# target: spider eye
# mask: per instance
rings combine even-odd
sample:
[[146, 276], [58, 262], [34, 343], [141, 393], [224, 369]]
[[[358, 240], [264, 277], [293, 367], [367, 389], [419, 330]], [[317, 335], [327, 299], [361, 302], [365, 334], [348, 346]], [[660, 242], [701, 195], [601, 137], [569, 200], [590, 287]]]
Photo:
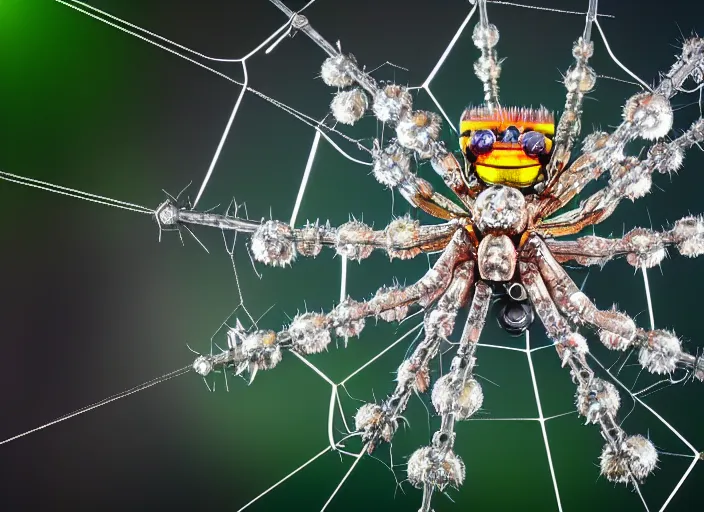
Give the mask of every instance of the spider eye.
[[525, 153], [530, 156], [537, 156], [546, 153], [546, 140], [544, 135], [535, 131], [531, 131], [523, 134], [521, 138], [521, 145]]
[[476, 155], [486, 154], [492, 150], [493, 145], [496, 141], [496, 137], [491, 130], [477, 130], [472, 136], [469, 146], [471, 152]]
[[511, 143], [518, 142], [520, 135], [520, 131], [514, 126], [509, 126], [503, 134], [502, 138], [502, 142]]

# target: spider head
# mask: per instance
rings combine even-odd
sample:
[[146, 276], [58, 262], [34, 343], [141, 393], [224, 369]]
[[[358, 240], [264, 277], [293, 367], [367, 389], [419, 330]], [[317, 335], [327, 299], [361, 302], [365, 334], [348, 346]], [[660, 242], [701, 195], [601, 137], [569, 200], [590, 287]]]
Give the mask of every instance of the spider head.
[[544, 178], [542, 171], [549, 159], [555, 127], [553, 114], [542, 107], [538, 109], [501, 107], [491, 110], [485, 107], [466, 108], [463, 113], [460, 124], [460, 146], [465, 157], [467, 175], [474, 172], [484, 183], [505, 185], [518, 188], [530, 187]]

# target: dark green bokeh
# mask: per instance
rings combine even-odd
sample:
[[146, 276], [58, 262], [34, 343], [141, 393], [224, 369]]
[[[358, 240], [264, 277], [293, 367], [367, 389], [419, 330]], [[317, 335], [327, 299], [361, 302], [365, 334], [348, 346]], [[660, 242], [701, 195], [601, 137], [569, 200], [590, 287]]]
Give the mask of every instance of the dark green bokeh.
[[[7, 438], [191, 362], [193, 357], [186, 347], [209, 351], [211, 336], [239, 301], [233, 273], [219, 232], [197, 230], [210, 255], [187, 236], [183, 248], [175, 233], [166, 233], [158, 244], [156, 224], [147, 216], [88, 203], [0, 181], [3, 219], [1, 338], [4, 371], [0, 375], [0, 438]], [[61, 4], [45, 0], [0, 0], [0, 166], [3, 170], [151, 207], [191, 182], [190, 195], [195, 196], [241, 88], [216, 75]], [[272, 373], [260, 373], [251, 388], [231, 377], [229, 394], [220, 376], [216, 393], [210, 393], [192, 373], [0, 447], [0, 508], [4, 510], [55, 509], [237, 509], [324, 447], [330, 387], [296, 359], [288, 356]], [[319, 1], [306, 13], [315, 27], [371, 69], [387, 60], [410, 71], [385, 66], [377, 77], [417, 85], [425, 79], [470, 8], [466, 2]], [[290, 218], [314, 131], [251, 93], [243, 102], [200, 208], [223, 207], [235, 196], [253, 217]], [[457, 448], [467, 464], [467, 481], [461, 490], [436, 498], [436, 510], [555, 510], [556, 504], [538, 422], [478, 422], [459, 426]], [[286, 20], [267, 2], [95, 0], [92, 5], [212, 57], [241, 57]], [[584, 25], [579, 16], [491, 5], [490, 18], [501, 29], [500, 56], [507, 57], [501, 83], [504, 104], [562, 107], [565, 96], [559, 73], [570, 65], [570, 47]], [[702, 9], [682, 0], [649, 2], [601, 2], [601, 10], [617, 16], [601, 22], [619, 59], [649, 83], [670, 66], [682, 31], [703, 30]], [[252, 270], [242, 238], [234, 254], [247, 309], [265, 325], [276, 329], [298, 310], [329, 308], [338, 299], [340, 264], [330, 251], [285, 270], [263, 268], [261, 281]], [[322, 142], [298, 219], [327, 219], [339, 225], [351, 214], [379, 227], [408, 209], [369, 177], [369, 169], [347, 161]], [[643, 510], [636, 494], [598, 479], [597, 463], [602, 444], [597, 429], [570, 415], [546, 424], [564, 510]], [[250, 86], [317, 118], [324, 117], [332, 93], [315, 78], [324, 54], [300, 35], [246, 61]], [[622, 206], [596, 233], [617, 235], [638, 225], [659, 227], [690, 212], [702, 213], [702, 153], [693, 151], [679, 177], [656, 176], [653, 195]], [[657, 326], [673, 328], [700, 350], [702, 262], [674, 256], [649, 274]], [[485, 418], [535, 417], [537, 413], [526, 356], [516, 351], [481, 349], [479, 373], [485, 378]], [[421, 494], [406, 484], [400, 493], [387, 467], [365, 457], [332, 503], [332, 510], [417, 510]], [[351, 463], [328, 453], [253, 506], [252, 510], [319, 510]], [[471, 43], [471, 22], [431, 86], [450, 118], [456, 119], [467, 103], [481, 101], [481, 89], [471, 70], [477, 54]], [[642, 277], [621, 260], [589, 274], [585, 291], [603, 308], [614, 302], [648, 326]], [[400, 328], [370, 323], [360, 339], [310, 359], [333, 379], [340, 380], [413, 325], [412, 320]], [[645, 399], [698, 448], [704, 445], [701, 383], [673, 386]], [[427, 260], [390, 263], [377, 253], [361, 265], [349, 265], [348, 292], [362, 299], [394, 277], [411, 282], [427, 269]], [[573, 385], [550, 349], [533, 356], [546, 417], [572, 410]], [[617, 124], [623, 101], [638, 88], [603, 78], [585, 105], [584, 132]], [[408, 345], [402, 343], [348, 383], [350, 394], [364, 401], [385, 395]], [[663, 455], [660, 468], [642, 488], [652, 509], [659, 509], [691, 459]], [[623, 425], [630, 432], [648, 434], [662, 451], [686, 454], [686, 446], [640, 405]], [[417, 399], [407, 413], [412, 428], [398, 433], [393, 448], [395, 465], [429, 439], [428, 414]], [[672, 510], [700, 509], [704, 470], [699, 465], [672, 501]], [[597, 42], [594, 66], [600, 74], [628, 79]], [[524, 348], [524, 339], [507, 338], [491, 320], [482, 341]], [[540, 0], [540, 5], [582, 11], [587, 1]], [[678, 111], [677, 129], [686, 128], [699, 112], [695, 105]], [[244, 78], [241, 64], [209, 63], [238, 81]], [[378, 132], [372, 119], [348, 132], [368, 140]], [[534, 347], [547, 342], [538, 324], [531, 330]], [[622, 372], [623, 382], [634, 383], [637, 367]], [[675, 100], [679, 107], [696, 100], [691, 94]], [[428, 97], [419, 92], [417, 105], [431, 107]], [[649, 376], [639, 376], [638, 388], [655, 381]], [[344, 398], [349, 416], [359, 403]], [[624, 399], [624, 416], [633, 403]], [[386, 446], [378, 454], [388, 462]]]

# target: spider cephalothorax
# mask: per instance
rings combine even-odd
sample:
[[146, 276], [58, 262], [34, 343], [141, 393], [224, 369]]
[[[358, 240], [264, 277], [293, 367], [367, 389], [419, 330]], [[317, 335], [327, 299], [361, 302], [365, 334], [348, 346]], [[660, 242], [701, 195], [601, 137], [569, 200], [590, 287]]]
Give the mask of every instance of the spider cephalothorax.
[[[704, 381], [704, 357], [685, 352], [679, 339], [670, 331], [641, 329], [623, 312], [598, 309], [574, 283], [560, 264], [602, 265], [614, 257], [624, 256], [631, 265], [645, 268], [660, 264], [669, 245], [690, 258], [704, 253], [704, 218], [691, 216], [677, 221], [669, 231], [635, 229], [619, 240], [588, 236], [569, 241], [554, 240], [605, 220], [623, 198], [635, 199], [649, 192], [653, 172], [670, 173], [681, 165], [684, 150], [704, 140], [703, 118], [672, 140], [659, 140], [670, 132], [674, 118], [670, 100], [687, 80], [704, 83], [704, 39], [692, 38], [684, 43], [683, 52], [655, 88], [633, 95], [625, 104], [622, 123], [611, 133], [596, 133], [585, 138], [582, 153], [569, 164], [579, 132], [583, 97], [594, 87], [596, 75], [588, 63], [593, 51], [590, 31], [596, 15], [596, 0], [590, 0], [585, 31], [573, 46], [574, 63], [565, 76], [567, 99], [557, 128], [548, 110], [506, 109], [497, 101], [501, 63], [495, 51], [499, 31], [487, 21], [486, 1], [477, 0], [480, 17], [472, 38], [481, 53], [474, 70], [484, 87], [484, 106], [465, 110], [460, 123], [460, 142], [465, 166], [439, 141], [441, 117], [428, 111], [414, 110], [410, 91], [394, 83], [381, 86], [350, 57], [331, 45], [300, 16], [275, 2], [292, 20], [292, 28], [306, 33], [329, 54], [320, 73], [326, 84], [339, 88], [331, 106], [338, 121], [352, 124], [370, 108], [377, 118], [395, 131], [394, 139], [377, 141], [373, 151], [373, 174], [379, 182], [399, 192], [410, 204], [445, 222], [425, 226], [408, 216], [399, 217], [380, 231], [355, 220], [338, 227], [316, 223], [297, 228], [276, 220], [256, 222], [229, 215], [196, 212], [167, 201], [155, 213], [160, 226], [177, 228], [191, 223], [250, 233], [253, 259], [273, 266], [289, 266], [297, 256], [317, 256], [326, 245], [345, 258], [362, 261], [375, 249], [385, 251], [390, 258], [407, 259], [425, 253], [439, 253], [431, 269], [413, 285], [381, 287], [369, 300], [345, 299], [328, 313], [301, 312], [282, 330], [248, 332], [239, 325], [228, 334], [228, 349], [219, 354], [199, 357], [193, 369], [204, 376], [217, 367], [233, 367], [237, 373], [273, 368], [287, 349], [301, 356], [324, 351], [335, 335], [345, 339], [360, 335], [369, 317], [394, 323], [407, 317], [412, 306], [424, 310], [424, 335], [398, 369], [395, 389], [382, 401], [361, 406], [355, 418], [356, 431], [368, 452], [393, 439], [411, 395], [432, 389], [431, 400], [442, 421], [429, 446], [417, 450], [408, 460], [408, 480], [424, 490], [422, 510], [428, 512], [433, 491], [464, 482], [464, 464], [454, 452], [455, 422], [471, 417], [483, 404], [482, 388], [474, 376], [476, 347], [491, 303], [500, 290], [504, 301], [499, 321], [509, 332], [521, 333], [537, 314], [575, 383], [577, 410], [590, 423], [597, 424], [606, 443], [601, 455], [601, 473], [610, 481], [637, 484], [655, 468], [657, 453], [648, 438], [626, 435], [617, 418], [620, 402], [616, 389], [595, 376], [586, 359], [590, 348], [578, 328], [590, 326], [609, 350], [638, 350], [638, 360], [645, 370], [663, 375], [681, 369]], [[444, 340], [453, 335], [459, 309], [469, 310], [449, 372], [432, 384], [430, 366]], [[454, 194], [457, 202], [438, 192], [412, 169], [414, 160], [428, 161]], [[588, 185], [601, 176], [609, 177], [605, 187], [584, 199], [577, 208], [554, 216]], [[627, 143], [637, 138], [656, 141], [643, 159], [625, 155]]]

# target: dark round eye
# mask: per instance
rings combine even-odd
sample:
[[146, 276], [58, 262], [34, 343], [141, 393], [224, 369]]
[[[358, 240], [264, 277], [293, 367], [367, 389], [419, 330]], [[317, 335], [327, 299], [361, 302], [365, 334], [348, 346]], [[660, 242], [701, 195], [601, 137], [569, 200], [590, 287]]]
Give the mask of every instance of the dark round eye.
[[502, 138], [502, 142], [511, 143], [518, 142], [520, 135], [520, 131], [514, 126], [509, 126], [503, 134]]
[[521, 144], [524, 151], [527, 155], [533, 156], [537, 156], [545, 153], [546, 149], [545, 135], [535, 131], [531, 131], [523, 134], [521, 138]]
[[492, 150], [493, 145], [496, 141], [496, 137], [492, 131], [488, 130], [477, 130], [472, 136], [469, 146], [470, 151], [476, 155], [486, 154]]

